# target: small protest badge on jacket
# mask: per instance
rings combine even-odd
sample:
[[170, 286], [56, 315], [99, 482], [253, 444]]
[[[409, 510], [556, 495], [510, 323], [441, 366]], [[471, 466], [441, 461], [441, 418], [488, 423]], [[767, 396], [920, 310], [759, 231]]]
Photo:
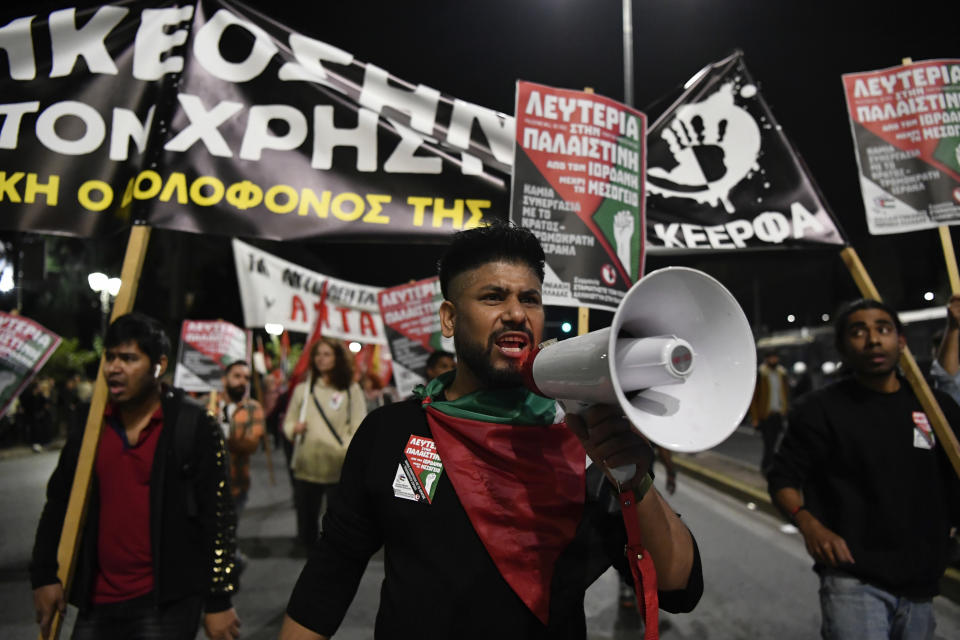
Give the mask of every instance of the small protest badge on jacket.
[[935, 445], [935, 437], [928, 419], [925, 413], [921, 412], [913, 412], [912, 417], [915, 424], [913, 444], [915, 448], [933, 449]]
[[435, 443], [432, 439], [411, 435], [404, 449], [404, 457], [398, 467], [397, 473], [392, 485], [395, 497], [421, 502], [432, 503], [433, 498], [443, 470], [443, 466], [436, 449]]

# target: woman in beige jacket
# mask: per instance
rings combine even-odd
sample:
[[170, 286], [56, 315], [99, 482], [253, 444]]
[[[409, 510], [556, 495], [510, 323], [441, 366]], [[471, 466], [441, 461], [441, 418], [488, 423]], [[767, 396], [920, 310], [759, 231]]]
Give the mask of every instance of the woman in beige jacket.
[[[284, 423], [284, 434], [294, 442], [294, 452], [291, 463], [294, 479], [294, 501], [297, 514], [298, 539], [309, 547], [315, 543], [319, 534], [319, 520], [323, 495], [338, 483], [343, 461], [349, 442], [366, 413], [365, 396], [353, 379], [352, 359], [341, 342], [322, 337], [311, 347], [310, 362], [311, 374], [307, 381], [300, 384], [294, 389]], [[306, 402], [305, 421], [300, 421], [301, 407]]]

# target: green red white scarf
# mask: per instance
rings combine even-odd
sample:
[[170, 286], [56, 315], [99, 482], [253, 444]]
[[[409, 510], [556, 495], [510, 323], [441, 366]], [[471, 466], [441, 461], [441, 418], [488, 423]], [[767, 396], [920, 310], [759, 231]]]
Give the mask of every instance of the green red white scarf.
[[577, 438], [557, 418], [561, 416], [555, 401], [538, 396], [522, 388], [478, 391], [453, 401], [443, 400], [442, 391], [455, 377], [452, 371], [413, 391], [421, 401], [444, 468], [474, 528], [504, 579], [530, 609], [546, 625], [548, 621], [550, 588], [556, 560], [573, 539], [581, 517], [585, 495], [585, 452]]

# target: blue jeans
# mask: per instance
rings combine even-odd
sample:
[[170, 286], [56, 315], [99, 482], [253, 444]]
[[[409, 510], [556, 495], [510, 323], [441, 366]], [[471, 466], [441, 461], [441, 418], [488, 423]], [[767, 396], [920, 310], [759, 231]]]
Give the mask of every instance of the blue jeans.
[[850, 575], [834, 571], [825, 571], [821, 576], [820, 598], [822, 615], [821, 637], [825, 640], [933, 640], [935, 623], [931, 599], [917, 600], [896, 596], [882, 589], [865, 583]]
[[194, 640], [201, 621], [202, 598], [190, 597], [157, 607], [152, 594], [121, 602], [98, 605], [78, 615], [71, 640]]

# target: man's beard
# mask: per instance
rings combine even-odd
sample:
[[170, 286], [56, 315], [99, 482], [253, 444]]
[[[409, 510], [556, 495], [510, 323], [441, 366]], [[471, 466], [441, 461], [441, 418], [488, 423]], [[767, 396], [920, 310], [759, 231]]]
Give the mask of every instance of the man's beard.
[[242, 401], [246, 393], [246, 386], [228, 386], [226, 389], [227, 396], [229, 397], [231, 401], [236, 403]]
[[[520, 366], [520, 360], [516, 360], [516, 366], [501, 368], [493, 366], [491, 357], [496, 346], [495, 341], [503, 333], [510, 331], [518, 331], [518, 329], [505, 329], [490, 336], [485, 346], [478, 342], [459, 334], [455, 329], [454, 335], [458, 365], [466, 366], [481, 383], [488, 389], [514, 388], [524, 385], [524, 378]], [[531, 345], [534, 337], [525, 329], [519, 329], [528, 335]]]

